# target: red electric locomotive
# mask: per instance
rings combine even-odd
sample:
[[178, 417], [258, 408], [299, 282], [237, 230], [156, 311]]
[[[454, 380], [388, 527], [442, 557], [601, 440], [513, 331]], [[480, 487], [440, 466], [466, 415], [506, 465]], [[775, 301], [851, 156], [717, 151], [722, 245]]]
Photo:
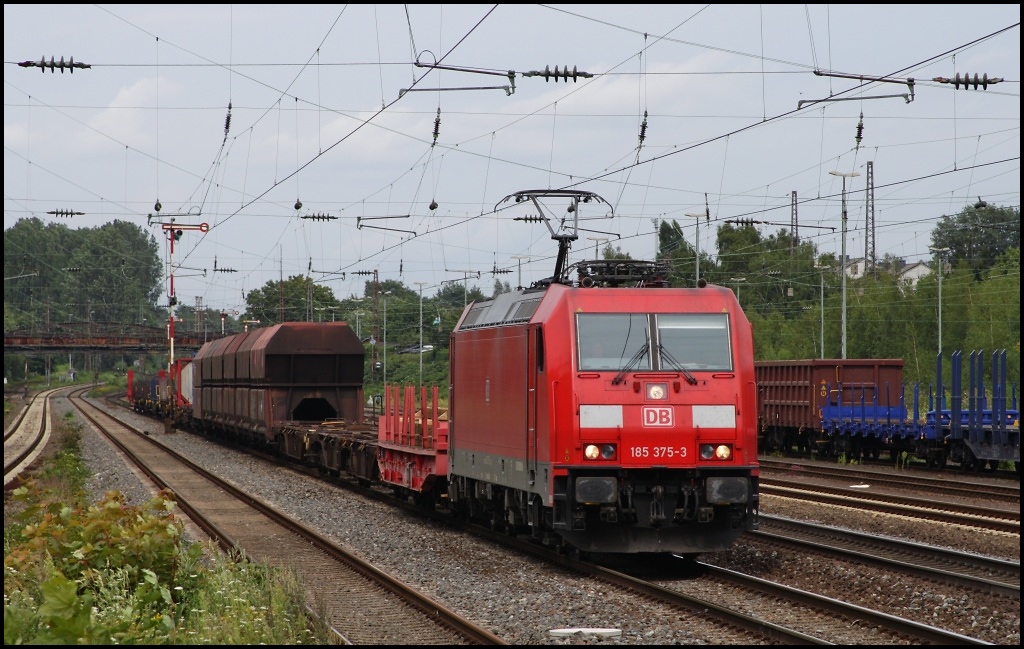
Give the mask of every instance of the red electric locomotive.
[[[629, 260], [601, 260], [564, 264], [575, 233], [551, 230], [552, 219], [544, 219], [560, 247], [552, 278], [467, 306], [451, 335], [448, 409], [441, 408], [438, 389], [388, 387], [377, 427], [362, 421], [364, 347], [345, 323], [286, 323], [206, 343], [194, 359], [195, 385], [189, 428], [213, 435], [240, 438], [332, 473], [384, 485], [424, 506], [445, 505], [458, 515], [561, 548], [588, 553], [674, 553], [692, 556], [728, 548], [743, 532], [758, 527], [757, 403], [751, 326], [730, 289], [700, 283], [698, 288], [670, 288], [664, 264]], [[586, 191], [548, 190], [515, 193], [517, 201], [544, 198], [568, 198], [576, 215], [582, 202], [602, 199]]]
[[[460, 513], [514, 533], [530, 533], [542, 541], [587, 552], [696, 554], [726, 549], [745, 531], [758, 528], [757, 410], [751, 326], [730, 289], [702, 284], [700, 288], [668, 288], [663, 267], [657, 263], [616, 260], [581, 262], [562, 269], [568, 242], [577, 236], [551, 233], [561, 244], [555, 275], [549, 281], [469, 305], [451, 335], [448, 428], [448, 505]], [[517, 193], [517, 200], [568, 196], [576, 209], [590, 193], [545, 191]]]

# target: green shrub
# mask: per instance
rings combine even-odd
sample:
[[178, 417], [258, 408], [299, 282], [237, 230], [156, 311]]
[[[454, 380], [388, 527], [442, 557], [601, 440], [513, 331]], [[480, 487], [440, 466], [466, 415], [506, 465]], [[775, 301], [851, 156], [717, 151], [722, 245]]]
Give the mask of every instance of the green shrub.
[[57, 425], [61, 447], [35, 476], [12, 493], [12, 507], [5, 510], [4, 543], [4, 644], [325, 644], [331, 640], [323, 626], [310, 632], [306, 615], [304, 587], [293, 572], [248, 563], [243, 557], [223, 555], [211, 544], [188, 544], [184, 538], [184, 522], [176, 516], [174, 494], [165, 490], [141, 506], [129, 506], [121, 493], [109, 490], [99, 502], [89, 505], [84, 495], [88, 472], [79, 455], [80, 429], [76, 423], [61, 420]]
[[[31, 481], [15, 490], [13, 497], [23, 505], [22, 511], [14, 516], [21, 525], [20, 542], [5, 549], [5, 642], [29, 642], [64, 643], [84, 640], [90, 644], [120, 642], [124, 636], [154, 640], [174, 629], [173, 589], [179, 585], [183, 523], [173, 516], [174, 502], [172, 494], [163, 492], [141, 507], [128, 506], [120, 492], [111, 491], [96, 505], [70, 505], [50, 498]], [[92, 613], [98, 594], [113, 582], [125, 585], [125, 601], [129, 603], [116, 618], [116, 624], [98, 624]], [[8, 612], [19, 624], [10, 626]], [[201, 552], [197, 545], [191, 552]], [[35, 637], [25, 637], [26, 631]]]

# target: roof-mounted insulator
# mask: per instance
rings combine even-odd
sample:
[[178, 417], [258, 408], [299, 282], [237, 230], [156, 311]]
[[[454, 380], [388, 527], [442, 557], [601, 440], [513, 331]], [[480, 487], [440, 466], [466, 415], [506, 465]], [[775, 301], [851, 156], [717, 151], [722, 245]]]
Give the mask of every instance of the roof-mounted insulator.
[[435, 145], [439, 136], [439, 130], [441, 121], [440, 118], [440, 107], [437, 110], [437, 115], [435, 119], [433, 131], [433, 142], [432, 146]]
[[84, 215], [84, 212], [62, 209], [55, 210], [47, 211], [47, 214], [63, 217], [69, 217], [79, 215]]
[[74, 62], [73, 56], [66, 64], [63, 55], [59, 62], [55, 62], [53, 56], [48, 63], [44, 57], [37, 61], [25, 61], [17, 63], [21, 67], [39, 67], [44, 74], [48, 67], [52, 74], [55, 69], [59, 69], [62, 74], [66, 68], [73, 74], [75, 68], [82, 69], [87, 69], [92, 67], [88, 64]]
[[956, 73], [954, 78], [935, 77], [931, 81], [944, 84], [953, 84], [955, 89], [959, 89], [962, 83], [964, 90], [971, 86], [976, 90], [980, 84], [983, 90], [987, 90], [988, 85], [1003, 82], [1004, 78], [995, 77], [989, 78], [986, 72], [979, 78], [978, 73], [974, 73], [972, 81], [970, 73], [965, 73], [961, 79], [960, 73]]
[[553, 78], [557, 82], [560, 77], [567, 82], [571, 78], [575, 83], [579, 77], [586, 78], [592, 78], [594, 75], [590, 73], [578, 71], [575, 65], [570, 75], [567, 65], [561, 72], [556, 64], [554, 71], [551, 71], [549, 66], [545, 66], [544, 71], [531, 71], [523, 73], [523, 77], [528, 77], [539, 76], [544, 78], [546, 82]]

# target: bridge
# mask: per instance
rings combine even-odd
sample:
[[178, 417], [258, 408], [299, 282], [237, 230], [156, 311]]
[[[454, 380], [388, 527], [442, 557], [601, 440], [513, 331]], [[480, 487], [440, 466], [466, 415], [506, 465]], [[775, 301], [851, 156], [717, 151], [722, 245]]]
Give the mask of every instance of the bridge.
[[[127, 325], [116, 323], [63, 323], [32, 331], [13, 331], [4, 333], [4, 352], [60, 352], [77, 351], [100, 352], [163, 352], [169, 350], [170, 344], [166, 327], [149, 327], [142, 325]], [[182, 331], [175, 330], [174, 349], [184, 354], [196, 352], [205, 343], [233, 333]]]

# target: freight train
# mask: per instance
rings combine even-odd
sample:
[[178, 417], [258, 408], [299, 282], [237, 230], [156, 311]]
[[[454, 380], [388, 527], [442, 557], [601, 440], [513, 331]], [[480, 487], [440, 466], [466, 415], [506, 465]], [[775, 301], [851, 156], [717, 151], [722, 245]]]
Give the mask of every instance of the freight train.
[[963, 351], [954, 352], [951, 357], [951, 385], [943, 386], [943, 356], [936, 356], [936, 382], [924, 394], [921, 384], [913, 385], [912, 406], [908, 409], [902, 359], [820, 359], [754, 362], [758, 386], [759, 446], [762, 453], [782, 452], [854, 459], [877, 459], [885, 453], [890, 459], [914, 457], [925, 461], [930, 466], [944, 467], [951, 461], [967, 472], [998, 468], [999, 463], [1013, 463], [1019, 475], [1020, 443], [1016, 384], [1007, 384], [1006, 350], [993, 352], [988, 373], [992, 385], [989, 391], [984, 382], [986, 358], [983, 351], [969, 352], [967, 385], [963, 379]]
[[[364, 348], [347, 323], [284, 323], [206, 343], [178, 373], [178, 381], [157, 378], [139, 377], [129, 397], [138, 411], [174, 419], [176, 425], [216, 437], [229, 437], [265, 446], [297, 462], [387, 488], [426, 507], [446, 508], [457, 516], [568, 551], [587, 554], [673, 553], [694, 556], [729, 548], [743, 532], [758, 528], [757, 421], [752, 329], [732, 290], [700, 282], [697, 288], [670, 288], [664, 263], [627, 260], [598, 260], [565, 265], [565, 253], [574, 235], [561, 235], [556, 273], [546, 280], [467, 305], [449, 337], [449, 385], [442, 388], [385, 386], [382, 413], [375, 422], [364, 416]], [[176, 387], [192, 384], [193, 394], [176, 397]], [[576, 207], [586, 192], [564, 192]]]

